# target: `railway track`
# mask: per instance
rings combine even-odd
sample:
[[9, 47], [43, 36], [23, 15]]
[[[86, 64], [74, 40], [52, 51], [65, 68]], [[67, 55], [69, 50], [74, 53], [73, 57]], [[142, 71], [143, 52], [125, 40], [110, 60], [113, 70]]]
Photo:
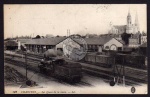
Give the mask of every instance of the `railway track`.
[[[83, 69], [85, 73], [95, 76], [100, 77], [108, 81], [109, 81], [114, 78], [113, 77], [113, 76], [111, 71], [109, 70], [104, 70], [100, 69], [102, 70], [99, 69], [86, 66], [83, 66]], [[35, 68], [37, 68], [37, 64], [39, 64], [39, 60], [41, 59], [36, 59], [35, 57], [35, 59], [30, 56], [28, 56], [28, 62], [29, 64], [27, 65], [31, 65], [27, 68], [30, 70], [34, 71], [39, 72], [38, 69]], [[127, 85], [136, 84], [140, 84], [137, 82], [143, 83], [147, 83], [147, 80], [140, 79], [137, 75], [135, 79], [135, 77], [126, 76], [126, 80], [127, 78], [126, 83]], [[5, 62], [12, 63], [10, 64], [15, 63], [14, 65], [25, 67], [26, 63], [25, 65], [25, 62], [20, 62], [19, 58], [18, 61], [10, 59], [11, 58], [5, 58]], [[140, 76], [144, 76], [146, 79], [145, 74], [146, 76], [147, 72], [138, 71], [137, 69], [135, 70], [139, 72], [134, 72], [133, 70], [126, 68], [129, 70], [125, 72], [128, 72], [129, 75], [133, 75], [137, 74], [135, 75], [139, 74]], [[14, 56], [20, 58], [22, 57], [19, 56]], [[10, 57], [11, 57], [11, 55], [7, 55]], [[19, 65], [20, 64], [22, 65]]]
[[[35, 58], [43, 58], [43, 56], [38, 54], [27, 53], [27, 55]], [[24, 54], [22, 52], [18, 52], [17, 54]]]
[[[14, 60], [9, 58], [5, 58], [5, 62], [13, 65], [25, 68], [26, 66], [27, 65], [23, 62], [18, 60]], [[80, 86], [92, 86], [92, 85], [86, 82], [80, 81], [79, 83], [71, 84], [61, 80], [57, 80], [57, 77], [56, 79], [52, 80], [57, 82], [60, 83], [69, 85]], [[28, 70], [34, 71], [35, 73], [39, 73], [43, 76], [48, 79], [51, 79], [51, 76], [46, 75], [41, 73], [40, 72], [37, 68], [38, 67], [32, 66], [31, 66], [27, 68], [29, 69]], [[110, 82], [109, 81], [109, 79], [105, 79], [106, 82]], [[129, 84], [130, 83], [126, 84], [129, 85]], [[106, 81], [106, 80], [107, 80], [108, 81]]]
[[[33, 66], [28, 67], [28, 70], [30, 70], [34, 72], [34, 73], [38, 73], [38, 74], [42, 75], [42, 77], [46, 78], [59, 83], [68, 85], [81, 86], [93, 86], [91, 84], [83, 81], [81, 81], [78, 83], [73, 84], [71, 83], [66, 82], [62, 80], [60, 80], [56, 78], [52, 76], [49, 76], [45, 74], [43, 74], [39, 71], [37, 67]], [[15, 60], [9, 58], [5, 58], [5, 62], [10, 64], [13, 65], [25, 68], [26, 66], [26, 64], [25, 63], [21, 61]], [[53, 77], [54, 79], [51, 78]]]

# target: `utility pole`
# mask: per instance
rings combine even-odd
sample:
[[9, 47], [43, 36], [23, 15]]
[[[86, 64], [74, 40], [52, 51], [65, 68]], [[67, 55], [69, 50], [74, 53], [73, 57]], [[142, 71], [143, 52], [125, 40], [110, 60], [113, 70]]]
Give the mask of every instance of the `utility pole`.
[[27, 52], [25, 52], [25, 58], [26, 70], [26, 82], [28, 80], [27, 73]]
[[124, 68], [125, 63], [124, 56], [123, 59], [123, 86], [125, 86], [125, 66]]

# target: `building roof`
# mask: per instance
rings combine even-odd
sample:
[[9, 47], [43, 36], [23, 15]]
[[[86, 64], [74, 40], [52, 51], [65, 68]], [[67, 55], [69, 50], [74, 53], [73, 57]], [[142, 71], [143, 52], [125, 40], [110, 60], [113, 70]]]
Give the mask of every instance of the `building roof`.
[[139, 32], [135, 34], [131, 34], [131, 38], [135, 38], [136, 39], [140, 37], [141, 35]]
[[125, 43], [121, 38], [121, 40], [116, 38], [115, 39], [124, 45], [125, 45]]
[[114, 25], [114, 28], [118, 29], [118, 32], [124, 33], [126, 30], [126, 25]]
[[22, 42], [20, 43], [25, 43], [31, 40], [32, 39], [18, 39], [16, 40]]
[[53, 37], [49, 38], [44, 38], [36, 39], [32, 39], [28, 41], [26, 41], [28, 42], [24, 44], [33, 44], [38, 45], [36, 44], [41, 45], [55, 45], [64, 40], [65, 39], [67, 38], [65, 37]]
[[[102, 37], [98, 38], [94, 37], [96, 38], [83, 38], [88, 45], [103, 45], [111, 39], [113, 38], [111, 37]], [[82, 44], [81, 41], [80, 41], [77, 39], [72, 39], [75, 41], [80, 44]]]
[[146, 42], [144, 43], [139, 47], [147, 47], [147, 42]]
[[[32, 39], [26, 42], [25, 44], [32, 44], [35, 45], [33, 44], [37, 45], [35, 44], [42, 45], [56, 45], [66, 39], [66, 37], [53, 37], [51, 38], [44, 38], [40, 39], [42, 38], [38, 39]], [[113, 38], [114, 37], [103, 37], [97, 38], [99, 37], [95, 38], [96, 37], [92, 38], [83, 38], [88, 45], [103, 45], [107, 42]], [[84, 43], [80, 43], [82, 42], [78, 39], [73, 39], [74, 41], [81, 45]]]

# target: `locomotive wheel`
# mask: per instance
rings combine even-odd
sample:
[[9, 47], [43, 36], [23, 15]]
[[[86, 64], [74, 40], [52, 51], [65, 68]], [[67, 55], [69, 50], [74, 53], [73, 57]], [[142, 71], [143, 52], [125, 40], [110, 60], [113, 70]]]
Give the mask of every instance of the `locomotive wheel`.
[[81, 79], [81, 77], [77, 77], [75, 78], [74, 79], [75, 84], [76, 83], [80, 81]]
[[43, 69], [43, 73], [47, 75], [48, 73], [46, 69]]
[[81, 79], [81, 77], [73, 77], [75, 78], [70, 78], [69, 81], [71, 84], [79, 82]]
[[32, 81], [28, 80], [26, 81], [26, 85], [31, 86], [31, 82]]
[[110, 86], [114, 86], [115, 84], [115, 82], [114, 81], [110, 81]]
[[53, 72], [51, 71], [47, 71], [45, 72], [47, 76], [48, 75], [52, 76], [53, 74]]
[[43, 69], [41, 68], [40, 67], [40, 72], [43, 73]]

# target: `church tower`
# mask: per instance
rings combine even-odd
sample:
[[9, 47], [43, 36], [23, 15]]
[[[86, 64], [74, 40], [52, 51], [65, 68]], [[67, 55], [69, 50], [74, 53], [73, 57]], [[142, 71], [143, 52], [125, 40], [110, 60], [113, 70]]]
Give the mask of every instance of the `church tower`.
[[135, 21], [134, 28], [134, 33], [136, 33], [140, 31], [139, 27], [138, 16], [136, 11]]
[[132, 33], [132, 20], [131, 19], [130, 8], [128, 13], [127, 20], [127, 24], [126, 29], [126, 33]]

